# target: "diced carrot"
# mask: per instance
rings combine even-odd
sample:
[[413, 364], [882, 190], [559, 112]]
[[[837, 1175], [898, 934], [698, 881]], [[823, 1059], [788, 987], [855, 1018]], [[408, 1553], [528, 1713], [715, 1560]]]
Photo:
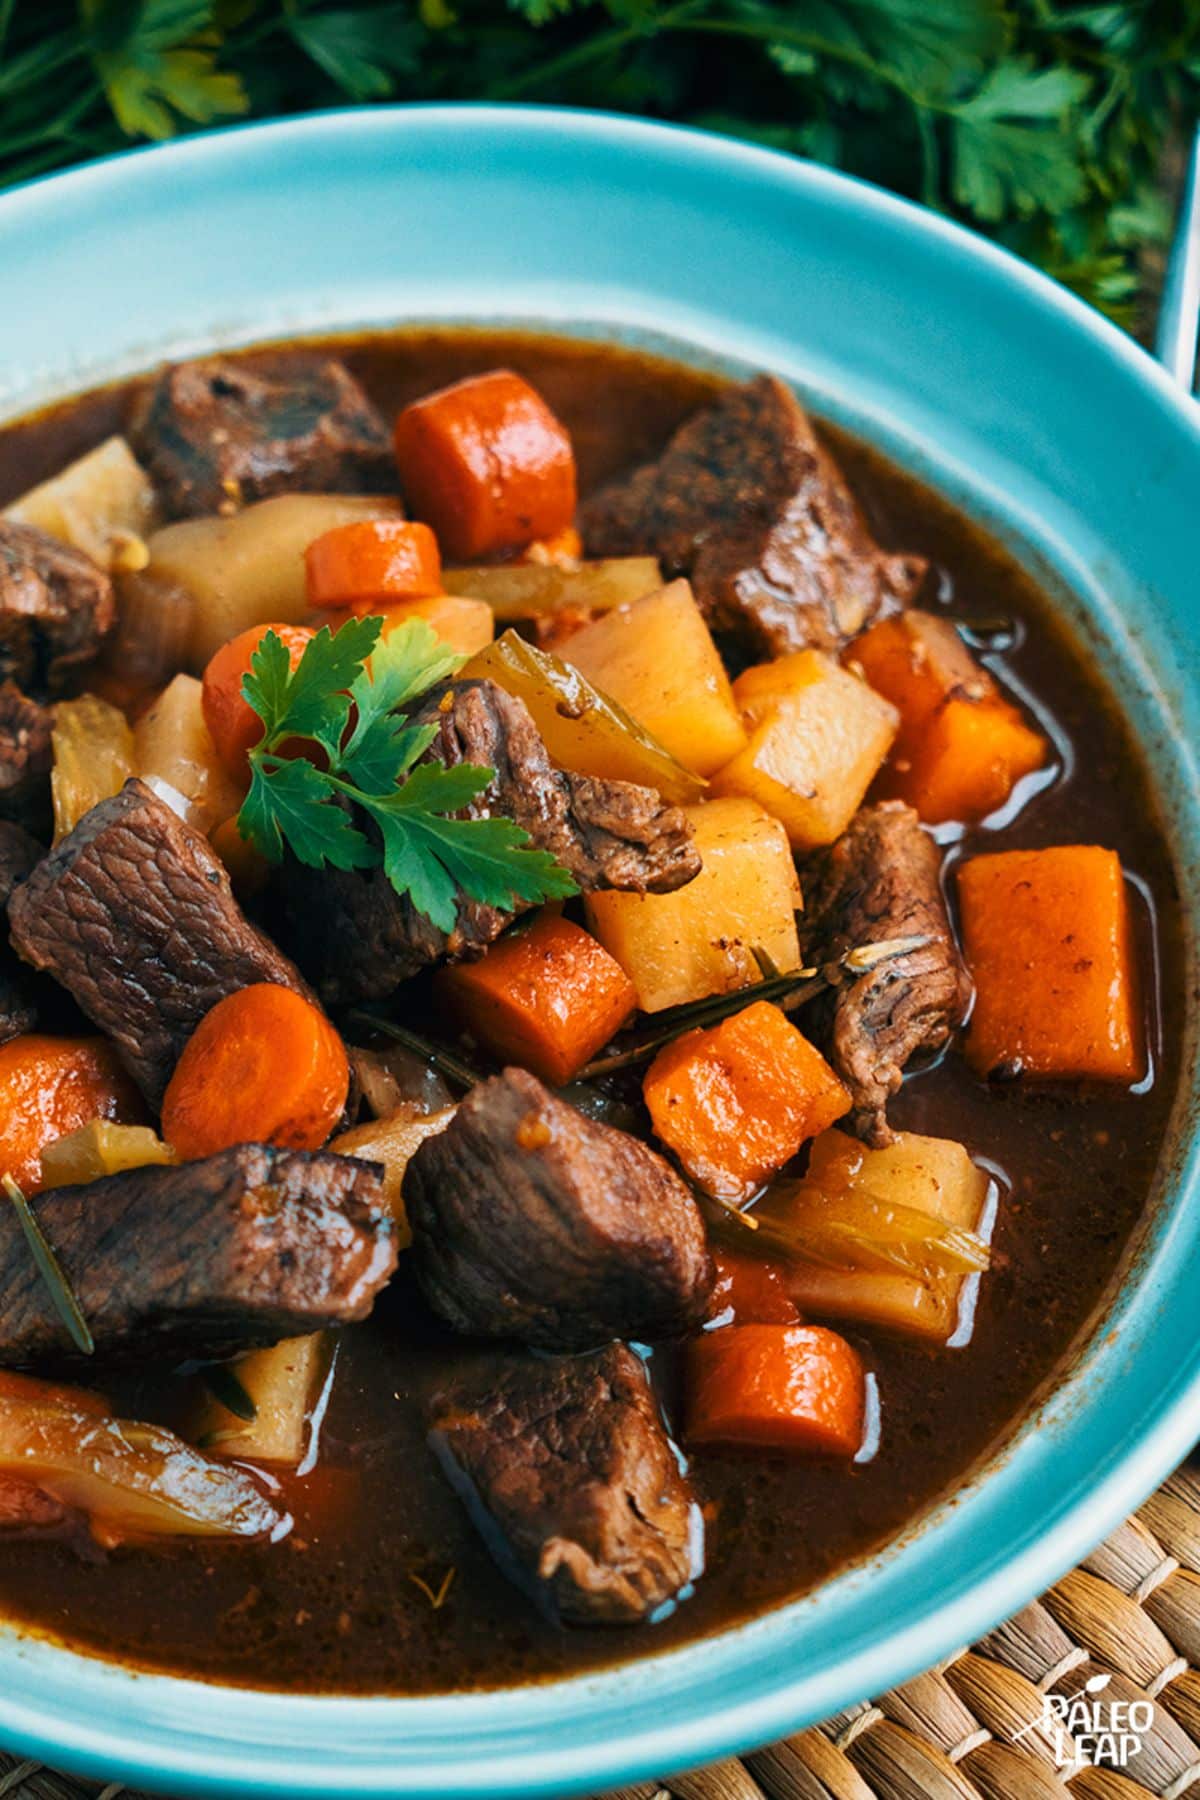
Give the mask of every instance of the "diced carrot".
[[857, 1353], [842, 1337], [828, 1328], [764, 1323], [716, 1329], [693, 1338], [687, 1346], [685, 1384], [685, 1440], [692, 1444], [723, 1444], [851, 1457], [861, 1448], [865, 1411], [865, 1374]]
[[620, 966], [586, 930], [556, 914], [544, 913], [527, 928], [500, 938], [479, 961], [448, 966], [436, 976], [438, 990], [470, 1033], [500, 1061], [523, 1066], [551, 1085], [565, 1085], [609, 1040], [636, 1010], [636, 991]]
[[349, 1088], [349, 1064], [341, 1038], [316, 1004], [290, 988], [260, 982], [238, 990], [212, 1006], [186, 1045], [163, 1098], [162, 1133], [181, 1158], [190, 1161], [243, 1142], [266, 1142], [289, 1148], [312, 1150], [324, 1145], [344, 1111]]
[[445, 554], [463, 560], [523, 548], [536, 539], [549, 539], [571, 526], [577, 501], [574, 453], [567, 432], [537, 391], [511, 371], [498, 370], [466, 379], [431, 394], [405, 408], [396, 419], [394, 445], [401, 483], [412, 513], [432, 526]]
[[965, 952], [977, 992], [966, 1044], [967, 1061], [982, 1076], [1006, 1069], [1038, 1076], [1091, 1078], [1132, 1084], [1144, 1073], [1144, 1051], [1138, 1013], [1138, 985], [1128, 900], [1120, 862], [1115, 852], [1096, 846], [1058, 846], [977, 856], [959, 867], [958, 878]]
[[103, 1039], [58, 1038], [37, 1034], [16, 1037], [0, 1047], [0, 1175], [9, 1173], [26, 1194], [38, 1192], [42, 1185], [41, 1152], [47, 1145], [98, 1118], [133, 1123], [146, 1117], [137, 1090], [119, 1065], [113, 1048]]
[[689, 1031], [661, 1050], [645, 1075], [643, 1092], [655, 1131], [699, 1184], [724, 1198], [744, 1200], [796, 1154], [805, 1141], [821, 1132], [850, 1109], [850, 1095], [828, 1064], [778, 1007], [760, 1000], [712, 1028]]
[[925, 822], [936, 825], [950, 820], [971, 821], [986, 817], [1006, 803], [1018, 781], [1046, 765], [1047, 747], [1043, 738], [1026, 724], [1017, 710], [1001, 697], [979, 701], [953, 696], [938, 709], [895, 794], [910, 801]]
[[783, 1273], [777, 1264], [752, 1252], [739, 1252], [723, 1246], [714, 1249], [712, 1255], [716, 1276], [709, 1304], [708, 1316], [734, 1325], [757, 1324], [800, 1324], [801, 1316], [789, 1294]]
[[428, 526], [419, 521], [387, 518], [352, 522], [324, 532], [308, 546], [305, 555], [308, 600], [313, 609], [356, 609], [442, 594], [441, 561], [436, 538]]
[[[348, 609], [357, 616], [381, 616], [383, 620], [381, 635], [385, 637], [414, 617], [424, 619], [441, 640], [461, 655], [474, 656], [494, 640], [494, 614], [486, 602], [463, 596], [439, 595], [420, 600], [385, 606], [366, 604]], [[327, 612], [313, 615], [315, 625], [328, 624], [334, 631], [344, 619], [344, 613]]]
[[242, 684], [264, 635], [273, 631], [280, 637], [288, 651], [292, 669], [296, 667], [314, 633], [309, 627], [282, 623], [255, 625], [231, 639], [212, 656], [203, 673], [201, 710], [220, 759], [233, 777], [245, 782], [248, 778], [248, 753], [262, 737], [263, 723], [242, 695]]
[[950, 620], [914, 609], [876, 623], [850, 646], [846, 659], [860, 666], [869, 684], [898, 708], [901, 726], [876, 789], [882, 796], [906, 799], [927, 823], [980, 819], [1005, 804], [1018, 780], [1044, 766], [1048, 755], [1045, 740], [1026, 724], [1017, 708], [1005, 699], [990, 672], [975, 660]]

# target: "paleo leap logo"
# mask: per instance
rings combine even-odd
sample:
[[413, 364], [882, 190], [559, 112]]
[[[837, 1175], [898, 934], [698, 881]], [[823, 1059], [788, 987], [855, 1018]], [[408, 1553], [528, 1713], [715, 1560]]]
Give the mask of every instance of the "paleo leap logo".
[[1112, 1674], [1104, 1673], [1091, 1677], [1075, 1695], [1045, 1694], [1042, 1715], [1016, 1734], [1016, 1741], [1037, 1732], [1050, 1743], [1057, 1768], [1086, 1765], [1125, 1769], [1141, 1751], [1144, 1737], [1153, 1727], [1154, 1704], [1147, 1700], [1099, 1699], [1112, 1682]]

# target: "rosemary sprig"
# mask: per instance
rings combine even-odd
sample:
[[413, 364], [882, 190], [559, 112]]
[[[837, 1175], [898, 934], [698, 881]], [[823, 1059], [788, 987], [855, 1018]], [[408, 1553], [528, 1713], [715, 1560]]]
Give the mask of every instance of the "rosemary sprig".
[[24, 1193], [11, 1174], [5, 1173], [1, 1183], [15, 1209], [31, 1253], [62, 1321], [77, 1349], [84, 1355], [94, 1355], [95, 1343], [76, 1296]]
[[377, 1031], [422, 1057], [449, 1080], [466, 1091], [476, 1085], [483, 1077], [481, 1073], [448, 1049], [391, 1019], [378, 1016], [365, 1009], [355, 1009], [346, 1016], [349, 1023]]
[[230, 1364], [209, 1364], [200, 1371], [201, 1379], [214, 1399], [229, 1413], [247, 1423], [253, 1423], [258, 1417], [258, 1407]]
[[[759, 1001], [773, 1001], [791, 1013], [838, 981], [843, 970], [853, 974], [864, 974], [886, 961], [925, 947], [933, 940], [927, 935], [915, 935], [858, 946], [820, 967], [803, 967], [781, 975], [778, 971], [757, 983], [659, 1013], [655, 1026], [621, 1049], [595, 1059], [580, 1070], [577, 1080], [588, 1080], [639, 1064], [687, 1030], [713, 1025]], [[765, 952], [753, 951], [761, 971], [775, 967]]]

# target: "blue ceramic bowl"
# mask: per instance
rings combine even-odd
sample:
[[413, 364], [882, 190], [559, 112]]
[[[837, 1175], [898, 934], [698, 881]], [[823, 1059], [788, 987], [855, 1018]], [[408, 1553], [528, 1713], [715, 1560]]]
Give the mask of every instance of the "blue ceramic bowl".
[[[1200, 858], [1197, 518], [1200, 513], [1200, 414], [1124, 336], [1027, 267], [934, 216], [832, 173], [716, 138], [603, 116], [479, 107], [348, 112], [194, 139], [38, 183], [0, 201], [0, 417], [173, 355], [294, 332], [429, 319], [525, 321], [628, 339], [681, 339], [698, 358], [772, 368], [796, 382], [813, 403], [930, 478], [1034, 561], [1093, 644], [1150, 750], [1185, 893]], [[605, 1673], [500, 1693], [415, 1700], [295, 1699], [131, 1673], [0, 1630], [0, 1743], [74, 1769], [175, 1791], [289, 1795], [524, 1795], [598, 1789], [760, 1744], [911, 1675], [1013, 1612], [1081, 1557], [1163, 1478], [1200, 1432], [1200, 1343], [1195, 1324], [1200, 1221], [1195, 1090], [1181, 1096], [1150, 1229], [1102, 1322], [1054, 1391], [972, 1483], [887, 1551], [806, 1599], [698, 1644]]]

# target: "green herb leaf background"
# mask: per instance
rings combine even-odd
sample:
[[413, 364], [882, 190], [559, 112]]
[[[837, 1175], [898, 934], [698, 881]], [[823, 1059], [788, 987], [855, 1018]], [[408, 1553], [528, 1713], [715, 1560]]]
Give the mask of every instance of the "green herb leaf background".
[[1163, 157], [1200, 112], [1200, 0], [1141, 0], [1140, 4], [1054, 5], [1048, 0], [647, 0], [387, 0], [349, 5], [323, 0], [0, 0], [0, 185], [21, 181], [86, 157], [232, 120], [378, 101], [490, 99], [594, 106], [697, 124], [831, 164], [916, 197], [992, 234], [1128, 326], [1144, 323], [1143, 282], [1170, 225]]

